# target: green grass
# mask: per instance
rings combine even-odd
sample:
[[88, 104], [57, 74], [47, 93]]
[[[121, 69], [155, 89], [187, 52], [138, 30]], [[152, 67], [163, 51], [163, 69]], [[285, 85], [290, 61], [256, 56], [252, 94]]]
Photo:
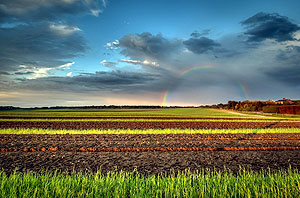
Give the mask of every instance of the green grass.
[[71, 109], [71, 110], [66, 109], [54, 110], [38, 110], [16, 111], [0, 111], [0, 116], [10, 116], [31, 117], [64, 117], [95, 116], [174, 116], [193, 117], [197, 116], [202, 117], [249, 117], [245, 116], [236, 115], [214, 109], [200, 108], [177, 108], [175, 109], [117, 109], [99, 109], [79, 110], [75, 110]]
[[298, 114], [288, 114], [272, 113], [266, 113], [256, 112], [242, 111], [238, 111], [236, 112], [252, 116], [258, 116], [256, 115], [260, 116], [271, 117], [275, 118], [273, 117], [280, 118], [286, 118], [284, 119], [292, 118], [290, 119], [300, 118], [300, 115]]
[[248, 133], [246, 134], [253, 133], [300, 133], [300, 128], [273, 128], [271, 129], [149, 129], [145, 130], [127, 129], [117, 129], [99, 130], [95, 129], [83, 130], [65, 130], [43, 129], [0, 129], [0, 134], [222, 134], [235, 133], [233, 134], [240, 133]]
[[228, 171], [222, 172], [215, 172], [203, 171], [192, 173], [188, 171], [175, 174], [152, 176], [144, 176], [137, 173], [111, 172], [107, 174], [103, 175], [99, 172], [92, 174], [75, 173], [71, 174], [64, 174], [45, 172], [40, 173], [28, 172], [23, 174], [15, 172], [9, 176], [2, 172], [0, 174], [0, 197], [6, 198], [15, 197], [90, 197], [187, 197], [218, 197], [222, 198], [231, 197], [300, 197], [300, 173], [296, 170], [292, 170], [272, 172], [268, 171], [256, 172], [242, 170], [236, 176]]
[[[236, 118], [245, 117], [249, 117], [266, 116], [265, 118], [271, 117], [284, 118], [286, 119], [291, 118], [300, 118], [300, 115], [295, 115], [269, 114], [250, 112], [239, 112], [246, 115], [241, 115], [229, 113], [221, 110], [216, 109], [200, 108], [176, 108], [174, 109], [58, 109], [36, 110], [12, 110], [0, 111], [0, 116], [7, 116], [30, 117], [64, 117], [97, 116], [159, 116], [172, 116], [195, 117], [195, 116], [202, 117], [231, 117]], [[265, 117], [260, 117], [261, 120]]]

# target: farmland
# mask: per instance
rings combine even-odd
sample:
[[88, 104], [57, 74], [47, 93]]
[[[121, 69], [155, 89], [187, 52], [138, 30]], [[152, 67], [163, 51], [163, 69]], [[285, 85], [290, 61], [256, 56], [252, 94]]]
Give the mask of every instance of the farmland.
[[[132, 180], [147, 188], [151, 185], [156, 190], [152, 192], [139, 191], [137, 186], [135, 193], [145, 196], [156, 195], [179, 196], [188, 195], [195, 196], [216, 195], [217, 191], [225, 190], [232, 195], [254, 196], [257, 189], [267, 188], [263, 191], [269, 195], [283, 196], [281, 188], [289, 189], [290, 196], [300, 193], [300, 175], [297, 171], [300, 167], [300, 119], [297, 117], [237, 114], [213, 109], [186, 108], [182, 109], [124, 109], [56, 110], [4, 111], [0, 112], [0, 159], [2, 187], [7, 186], [9, 182], [17, 183], [23, 178], [36, 184], [40, 177], [43, 181], [58, 180], [62, 183], [66, 179], [69, 186], [79, 178], [91, 186], [91, 193], [100, 191], [96, 185], [106, 186], [105, 181], [111, 180], [113, 187], [106, 187], [112, 194], [117, 193], [121, 196], [129, 190]], [[180, 190], [173, 195], [168, 187], [162, 192], [163, 186], [156, 186], [157, 182], [161, 182], [165, 185], [173, 185]], [[202, 190], [198, 191], [191, 187], [185, 192], [186, 184], [180, 185], [181, 179], [188, 181], [194, 186]], [[219, 188], [213, 192], [212, 186], [217, 177]], [[234, 181], [242, 181], [236, 185], [247, 185], [247, 190], [240, 187], [234, 186]], [[53, 186], [48, 193], [52, 193], [58, 186]], [[79, 192], [83, 189], [79, 187], [73, 190]], [[120, 180], [127, 186], [119, 186]], [[105, 196], [108, 192], [98, 192]], [[15, 192], [22, 190], [14, 187]], [[270, 185], [273, 181], [277, 185]], [[56, 189], [62, 193], [63, 189]], [[203, 187], [205, 181], [207, 186]], [[45, 185], [41, 182], [39, 186]]]

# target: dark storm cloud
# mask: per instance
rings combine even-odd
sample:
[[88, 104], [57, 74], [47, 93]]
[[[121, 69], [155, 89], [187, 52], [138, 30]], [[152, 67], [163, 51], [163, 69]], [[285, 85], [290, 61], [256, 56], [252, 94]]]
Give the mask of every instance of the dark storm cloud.
[[[125, 71], [115, 70], [110, 72], [105, 72], [87, 73], [72, 77], [47, 77], [29, 80], [30, 79], [20, 79], [22, 82], [22, 84], [16, 84], [16, 88], [19, 89], [50, 90], [60, 91], [79, 92], [91, 91], [116, 92], [120, 92], [125, 93], [132, 92], [155, 91], [159, 90], [160, 91], [170, 84], [164, 81], [170, 78], [167, 76], [162, 77], [162, 73], [148, 72], [131, 72]], [[160, 84], [160, 86], [156, 85]]]
[[290, 86], [298, 86], [299, 88], [300, 76], [300, 63], [292, 65], [290, 65], [286, 67], [282, 67], [274, 68], [271, 70], [266, 72], [267, 75], [273, 79], [277, 81], [281, 82]]
[[286, 50], [281, 50], [274, 60], [274, 66], [269, 68], [268, 68], [264, 71], [266, 75], [275, 80], [284, 84], [286, 84], [290, 86], [299, 86], [300, 78], [300, 66], [299, 47], [297, 46], [290, 46], [285, 49]]
[[220, 44], [211, 39], [205, 37], [201, 37], [199, 38], [190, 38], [190, 39], [183, 42], [187, 49], [196, 54], [200, 54], [205, 53], [210, 50], [212, 50], [216, 47], [220, 46]]
[[0, 3], [0, 22], [14, 22], [18, 21], [27, 22], [46, 20], [53, 20], [63, 16], [72, 15], [82, 15], [88, 13], [90, 13], [94, 15], [98, 15], [101, 11], [99, 7], [101, 3], [96, 0], [43, 0], [39, 1], [33, 0], [2, 0]]
[[153, 35], [149, 32], [145, 32], [141, 34], [132, 34], [126, 35], [122, 38], [119, 41], [119, 45], [122, 49], [123, 48], [121, 52], [123, 55], [131, 57], [133, 59], [141, 60], [141, 58], [144, 59], [150, 58], [159, 59], [168, 57], [171, 54], [181, 49], [182, 42], [179, 40], [171, 40], [164, 38], [161, 34]]
[[294, 40], [293, 35], [294, 33], [300, 29], [300, 27], [297, 25], [291, 22], [287, 17], [279, 15], [280, 14], [274, 13], [272, 14], [260, 12], [253, 16], [241, 22], [242, 25], [246, 26], [246, 30], [245, 34], [250, 36], [249, 37], [249, 41], [262, 41], [266, 39], [274, 39], [280, 42], [281, 41]]
[[51, 25], [47, 23], [31, 25], [21, 25], [11, 28], [0, 28], [0, 46], [2, 50], [0, 52], [0, 71], [17, 71], [19, 65], [23, 65], [41, 67], [53, 67], [67, 63], [66, 59], [75, 57], [85, 51], [86, 47], [84, 38], [80, 35], [79, 30], [75, 28], [71, 29], [63, 25]]

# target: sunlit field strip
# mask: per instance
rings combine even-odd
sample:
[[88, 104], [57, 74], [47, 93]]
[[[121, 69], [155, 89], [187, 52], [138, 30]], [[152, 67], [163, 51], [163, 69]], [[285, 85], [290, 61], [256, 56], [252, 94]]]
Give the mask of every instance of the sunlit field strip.
[[300, 173], [296, 170], [289, 169], [273, 172], [268, 171], [254, 172], [250, 170], [241, 170], [238, 174], [234, 175], [229, 171], [219, 172], [204, 170], [193, 172], [187, 171], [183, 172], [146, 176], [136, 173], [122, 172], [110, 172], [103, 175], [99, 170], [96, 174], [78, 173], [66, 174], [41, 171], [41, 173], [30, 172], [24, 173], [19, 173], [15, 172], [8, 176], [4, 172], [0, 172], [0, 196], [3, 197], [218, 197], [299, 197], [300, 191]]
[[220, 111], [215, 109], [195, 108], [180, 108], [176, 109], [101, 109], [79, 110], [62, 109], [56, 110], [39, 110], [5, 111], [0, 112], [0, 116], [24, 116], [28, 117], [33, 116], [45, 116], [49, 117], [54, 116], [63, 116], [67, 117], [86, 116], [181, 116], [186, 117], [207, 116], [220, 117], [218, 116], [235, 117], [249, 117], [247, 116], [238, 115]]
[[143, 116], [141, 117], [149, 116], [153, 116], [157, 117], [161, 116], [180, 117], [216, 117], [223, 118], [221, 117], [236, 118], [255, 118], [264, 119], [273, 118], [275, 117], [279, 119], [290, 119], [300, 118], [299, 116], [293, 115], [295, 116], [276, 114], [262, 114], [265, 116], [261, 118], [261, 114], [245, 112], [238, 112], [247, 115], [242, 115], [234, 114], [220, 110], [216, 109], [198, 108], [178, 108], [174, 109], [85, 109], [60, 109], [38, 110], [20, 110], [0, 111], [0, 116], [7, 116], [30, 117], [75, 117], [86, 116], [84, 117], [93, 116], [129, 116]]
[[300, 133], [300, 128], [272, 128], [270, 129], [198, 129], [153, 129], [141, 130], [119, 129], [111, 130], [113, 129], [105, 130], [99, 130], [95, 129], [85, 130], [64, 130], [42, 129], [0, 129], [0, 134], [216, 134], [241, 133], [245, 134], [258, 133]]
[[53, 122], [300, 122], [300, 120], [266, 120], [268, 119], [260, 120], [261, 119], [253, 120], [237, 120], [239, 119], [233, 120], [211, 119], [167, 119], [169, 120], [163, 119], [29, 119], [31, 120], [25, 119], [0, 119], [0, 121], [21, 121], [44, 122], [50, 121]]

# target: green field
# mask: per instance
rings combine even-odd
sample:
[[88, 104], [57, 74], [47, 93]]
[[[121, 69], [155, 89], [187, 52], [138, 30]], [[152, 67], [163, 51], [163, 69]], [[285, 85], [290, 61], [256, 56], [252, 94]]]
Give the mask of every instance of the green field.
[[87, 116], [85, 117], [92, 116], [90, 117], [99, 116], [157, 116], [169, 116], [192, 117], [249, 117], [250, 116], [243, 116], [229, 113], [213, 109], [199, 108], [177, 108], [175, 109], [93, 109], [83, 110], [69, 109], [47, 110], [22, 110], [4, 111], [0, 111], [0, 116], [8, 116], [31, 117], [74, 117]]
[[299, 197], [300, 193], [300, 174], [297, 170], [279, 171], [275, 172], [265, 171], [260, 172], [260, 173], [242, 170], [236, 175], [229, 172], [211, 172], [206, 170], [201, 172], [193, 173], [187, 172], [167, 175], [165, 174], [149, 176], [144, 176], [137, 173], [111, 172], [105, 175], [99, 173], [93, 174], [88, 174], [76, 173], [69, 175], [58, 173], [38, 173], [28, 172], [24, 174], [18, 173], [14, 173], [9, 176], [2, 172], [0, 174], [0, 197], [6, 198], [13, 197], [83, 197], [218, 197], [222, 198], [227, 197]]

